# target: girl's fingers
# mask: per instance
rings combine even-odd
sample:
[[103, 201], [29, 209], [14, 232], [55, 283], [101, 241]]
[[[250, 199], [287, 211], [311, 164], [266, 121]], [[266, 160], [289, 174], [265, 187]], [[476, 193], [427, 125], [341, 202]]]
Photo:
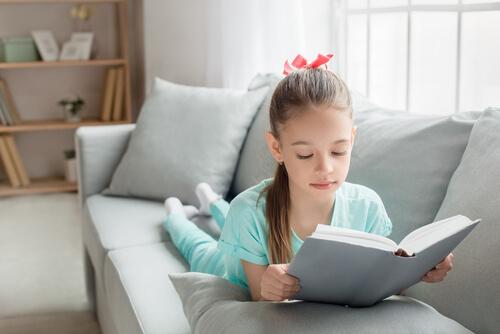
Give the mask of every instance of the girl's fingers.
[[289, 275], [284, 271], [279, 271], [281, 272], [275, 272], [273, 273], [273, 277], [277, 280], [288, 286], [295, 286], [299, 284], [299, 280]]
[[283, 283], [283, 282], [276, 280], [273, 280], [266, 282], [268, 284], [264, 284], [268, 287], [276, 292], [282, 292], [280, 291], [291, 293], [289, 292], [294, 292], [300, 287], [297, 285], [288, 285]]

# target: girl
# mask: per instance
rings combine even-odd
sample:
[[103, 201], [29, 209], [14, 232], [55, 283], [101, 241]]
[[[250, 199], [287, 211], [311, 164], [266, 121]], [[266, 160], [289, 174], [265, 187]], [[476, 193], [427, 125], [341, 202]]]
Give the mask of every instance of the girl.
[[[285, 68], [286, 77], [279, 82], [272, 97], [269, 113], [271, 131], [265, 134], [270, 153], [277, 162], [277, 167], [273, 178], [265, 180], [235, 197], [230, 205], [212, 191], [207, 184], [197, 185], [196, 192], [201, 204], [200, 213], [212, 214], [222, 231], [219, 241], [215, 241], [186, 218], [182, 205], [177, 198], [168, 198], [165, 203], [168, 216], [163, 225], [171, 235], [173, 242], [190, 265], [192, 271], [204, 272], [224, 277], [234, 283], [248, 289], [253, 300], [265, 300], [280, 301], [293, 297], [300, 289], [300, 281], [287, 273], [288, 264], [299, 249], [306, 238], [314, 232], [318, 224], [327, 224], [387, 236], [391, 233], [392, 225], [380, 197], [372, 190], [364, 186], [346, 182], [356, 131], [352, 121], [351, 98], [345, 83], [333, 73], [320, 67], [324, 62], [316, 60], [308, 66], [299, 55], [292, 64], [302, 69], [291, 71], [287, 62]], [[440, 282], [452, 267], [452, 253], [425, 275], [422, 280], [428, 282]]]

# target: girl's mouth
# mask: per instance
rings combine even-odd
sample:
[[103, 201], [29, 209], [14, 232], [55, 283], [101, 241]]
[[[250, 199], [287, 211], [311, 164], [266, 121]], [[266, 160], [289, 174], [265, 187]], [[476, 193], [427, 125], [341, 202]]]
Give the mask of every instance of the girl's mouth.
[[334, 182], [330, 182], [324, 183], [326, 182], [316, 183], [312, 183], [309, 185], [317, 189], [323, 190], [327, 190], [333, 188], [333, 187], [336, 183], [336, 181], [332, 181]]

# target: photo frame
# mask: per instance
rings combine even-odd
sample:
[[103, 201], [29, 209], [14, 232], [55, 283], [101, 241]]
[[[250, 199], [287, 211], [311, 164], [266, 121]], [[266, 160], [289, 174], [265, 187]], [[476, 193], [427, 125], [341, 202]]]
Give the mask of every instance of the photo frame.
[[52, 32], [48, 30], [35, 30], [31, 32], [32, 36], [35, 41], [36, 46], [41, 56], [43, 61], [55, 61], [59, 59], [59, 48], [54, 36]]
[[83, 60], [89, 60], [91, 56], [91, 52], [94, 35], [94, 33], [90, 32], [78, 32], [76, 33], [72, 33], [70, 41], [71, 43], [75, 43], [79, 45], [80, 51], [80, 59]]
[[63, 47], [61, 51], [59, 59], [62, 60], [80, 60], [81, 58], [81, 47], [79, 43], [69, 41], [65, 43], [64, 43]]

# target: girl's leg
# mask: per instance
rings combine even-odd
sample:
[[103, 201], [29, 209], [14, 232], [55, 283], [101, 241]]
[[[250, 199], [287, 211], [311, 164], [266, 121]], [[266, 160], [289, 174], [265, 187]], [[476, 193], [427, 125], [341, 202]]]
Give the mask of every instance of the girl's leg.
[[224, 226], [226, 217], [229, 210], [229, 203], [223, 199], [222, 198], [212, 202], [209, 206], [211, 215], [215, 220], [220, 229], [222, 230]]
[[191, 271], [207, 273], [219, 276], [223, 275], [225, 271], [224, 266], [223, 255], [221, 251], [217, 249], [217, 241], [200, 229], [193, 223], [186, 218], [186, 216], [180, 213], [175, 212], [168, 215], [163, 225], [171, 237], [172, 241], [181, 254], [189, 264]]
[[215, 220], [221, 230], [223, 228], [229, 207], [229, 203], [224, 200], [220, 194], [215, 193], [208, 183], [203, 182], [196, 185], [195, 192], [200, 202], [200, 206], [199, 210], [200, 214], [211, 215]]

